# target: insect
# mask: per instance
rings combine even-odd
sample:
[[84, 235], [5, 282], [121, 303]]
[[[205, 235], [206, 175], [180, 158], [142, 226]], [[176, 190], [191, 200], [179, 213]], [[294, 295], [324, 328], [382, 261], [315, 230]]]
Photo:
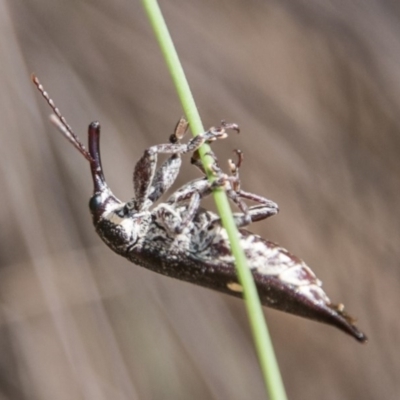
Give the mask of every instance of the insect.
[[[240, 242], [244, 250], [263, 305], [335, 326], [361, 342], [365, 342], [367, 338], [354, 324], [354, 320], [345, 312], [342, 304], [336, 305], [331, 302], [321, 287], [321, 282], [304, 262], [278, 245], [250, 232], [244, 228], [252, 222], [260, 221], [278, 213], [278, 207], [274, 202], [258, 195], [243, 191], [240, 186], [239, 171], [242, 161], [242, 153], [237, 150], [238, 162], [229, 161], [230, 175], [223, 173], [216, 162], [212, 169], [215, 175], [214, 183], [210, 183], [206, 176], [188, 183], [176, 191], [164, 202], [155, 204], [174, 182], [179, 172], [183, 153], [192, 154], [192, 163], [205, 172], [198, 159], [197, 150], [202, 144], [225, 138], [230, 130], [239, 130], [237, 125], [224, 123], [218, 128], [211, 128], [182, 145], [181, 141], [189, 125], [183, 118], [179, 121], [168, 143], [153, 146], [145, 150], [133, 171], [134, 197], [126, 202], [122, 202], [112, 193], [105, 180], [100, 155], [100, 123], [92, 122], [88, 129], [88, 151], [72, 130], [36, 77], [32, 75], [33, 82], [53, 110], [52, 121], [66, 138], [71, 142], [90, 164], [94, 188], [89, 204], [94, 226], [99, 236], [113, 251], [134, 263], [158, 273], [242, 298], [242, 288], [238, 280], [226, 232], [218, 215], [201, 207], [201, 199], [209, 195], [216, 188], [223, 188], [229, 197], [238, 207], [240, 212], [234, 213], [234, 219], [239, 230]], [[157, 154], [170, 154], [169, 158], [157, 169]], [[244, 200], [249, 200], [257, 204], [248, 206]]]

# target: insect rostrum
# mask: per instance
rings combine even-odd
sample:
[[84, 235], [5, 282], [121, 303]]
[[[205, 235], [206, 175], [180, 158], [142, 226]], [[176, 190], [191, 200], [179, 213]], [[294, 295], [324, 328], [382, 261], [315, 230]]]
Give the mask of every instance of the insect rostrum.
[[[215, 187], [223, 188], [229, 197], [238, 207], [240, 212], [234, 214], [236, 224], [239, 229], [240, 241], [248, 260], [262, 303], [266, 306], [335, 326], [364, 343], [368, 338], [355, 326], [352, 318], [344, 312], [344, 306], [332, 304], [315, 275], [304, 262], [281, 247], [243, 228], [251, 223], [265, 219], [278, 213], [278, 205], [263, 197], [243, 191], [240, 186], [239, 172], [243, 154], [237, 150], [238, 162], [230, 162], [231, 175], [227, 175], [215, 164], [213, 168], [215, 179], [211, 184], [206, 177], [190, 182], [179, 189], [164, 202], [155, 204], [174, 182], [181, 166], [181, 154], [192, 153], [192, 163], [204, 171], [198, 160], [197, 150], [203, 143], [225, 138], [229, 129], [238, 130], [237, 125], [224, 123], [218, 128], [212, 128], [184, 144], [180, 142], [187, 128], [187, 122], [181, 118], [168, 143], [147, 148], [135, 167], [133, 175], [134, 198], [125, 203], [115, 197], [106, 183], [102, 168], [99, 145], [100, 137], [100, 123], [92, 122], [88, 128], [89, 150], [85, 148], [64, 119], [36, 77], [32, 75], [32, 80], [54, 111], [52, 119], [56, 126], [89, 162], [94, 186], [94, 192], [89, 204], [95, 228], [100, 237], [113, 251], [135, 263], [158, 273], [239, 297], [243, 296], [242, 289], [238, 281], [227, 235], [217, 214], [200, 207], [201, 199], [210, 194]], [[157, 169], [157, 154], [170, 154], [169, 158]], [[257, 205], [247, 206], [244, 200], [250, 200]]]

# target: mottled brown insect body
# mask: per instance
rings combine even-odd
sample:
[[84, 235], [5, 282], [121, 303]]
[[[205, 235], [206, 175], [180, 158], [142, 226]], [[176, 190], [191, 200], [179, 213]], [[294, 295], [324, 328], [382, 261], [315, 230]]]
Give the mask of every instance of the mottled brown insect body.
[[[214, 188], [223, 188], [229, 197], [238, 207], [240, 212], [234, 214], [236, 224], [239, 229], [240, 242], [244, 250], [262, 302], [266, 306], [335, 326], [362, 342], [367, 340], [365, 335], [357, 329], [352, 319], [345, 313], [342, 305], [333, 305], [323, 290], [321, 282], [304, 262], [281, 247], [243, 228], [254, 222], [268, 218], [278, 212], [278, 206], [266, 198], [240, 190], [239, 170], [243, 154], [237, 151], [239, 159], [236, 164], [230, 161], [231, 175], [224, 174], [217, 164], [213, 167], [216, 179], [210, 184], [206, 177], [190, 182], [172, 194], [166, 201], [155, 204], [174, 182], [181, 166], [181, 156], [186, 153], [192, 153], [192, 163], [204, 170], [198, 162], [197, 150], [202, 144], [225, 138], [229, 129], [238, 130], [237, 124], [223, 124], [218, 128], [212, 128], [183, 145], [180, 141], [188, 127], [186, 120], [181, 119], [168, 143], [150, 147], [136, 164], [133, 175], [134, 197], [126, 203], [116, 198], [107, 185], [103, 174], [99, 151], [100, 126], [98, 122], [89, 124], [89, 152], [82, 144], [42, 87], [37, 78], [33, 76], [33, 81], [52, 108], [55, 114], [52, 119], [58, 128], [90, 163], [94, 187], [94, 192], [89, 204], [95, 228], [102, 240], [115, 252], [136, 264], [158, 273], [238, 297], [242, 297], [242, 288], [238, 280], [227, 234], [218, 215], [200, 207], [201, 199], [210, 194]], [[157, 157], [161, 153], [171, 155], [157, 170]], [[257, 205], [247, 206], [245, 200], [253, 201]]]

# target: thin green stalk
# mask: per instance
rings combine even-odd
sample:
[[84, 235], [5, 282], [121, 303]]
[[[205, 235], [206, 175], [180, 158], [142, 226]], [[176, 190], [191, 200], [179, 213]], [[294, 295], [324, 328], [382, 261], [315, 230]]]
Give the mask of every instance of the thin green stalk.
[[[216, 190], [213, 195], [224, 227], [227, 232], [231, 245], [232, 253], [235, 259], [239, 280], [243, 287], [246, 306], [258, 356], [268, 393], [271, 400], [287, 400], [280, 373], [256, 288], [252, 275], [248, 267], [246, 258], [240, 244], [237, 230], [226, 194], [223, 190]], [[205, 132], [198, 111], [172, 40], [158, 4], [156, 0], [141, 0], [144, 6], [171, 75], [187, 119], [194, 135]], [[209, 146], [203, 145], [199, 152], [206, 171], [213, 160], [205, 154], [209, 151]]]

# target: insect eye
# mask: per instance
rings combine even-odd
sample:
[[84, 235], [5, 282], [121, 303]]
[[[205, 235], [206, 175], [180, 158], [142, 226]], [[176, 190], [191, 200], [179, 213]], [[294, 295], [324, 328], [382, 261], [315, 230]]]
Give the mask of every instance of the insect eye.
[[89, 203], [89, 207], [91, 211], [96, 211], [102, 204], [102, 199], [100, 194], [96, 194], [90, 199]]

